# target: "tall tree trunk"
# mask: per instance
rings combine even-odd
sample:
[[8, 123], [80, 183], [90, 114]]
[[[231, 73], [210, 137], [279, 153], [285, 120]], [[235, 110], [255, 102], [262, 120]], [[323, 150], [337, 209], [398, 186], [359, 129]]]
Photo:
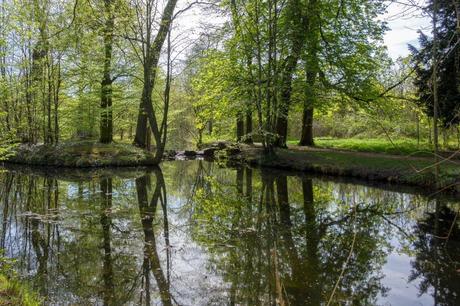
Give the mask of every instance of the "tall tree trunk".
[[439, 106], [438, 85], [438, 43], [437, 22], [438, 0], [433, 0], [433, 15], [432, 19], [433, 27], [433, 70], [432, 74], [433, 94], [433, 129], [434, 151], [435, 175], [436, 182], [438, 182], [439, 174], [438, 156], [439, 152], [438, 133], [438, 110]]
[[306, 53], [305, 66], [306, 83], [305, 90], [305, 98], [303, 108], [303, 114], [301, 138], [299, 145], [308, 146], [314, 145], [313, 134], [313, 111], [316, 100], [316, 95], [315, 86], [319, 68], [318, 60], [319, 38], [320, 34], [319, 21], [318, 17], [320, 13], [317, 3], [317, 0], [310, 0], [308, 6], [308, 11], [307, 9], [308, 18], [307, 22], [308, 26]]
[[245, 124], [246, 122], [245, 137], [244, 142], [248, 144], [252, 144], [253, 142], [252, 132], [253, 132], [252, 112], [251, 110], [247, 110], [246, 113], [246, 118]]
[[[164, 42], [169, 35], [175, 7], [178, 0], [169, 0], [164, 8], [158, 32], [153, 42], [150, 41], [151, 33], [152, 28], [148, 29], [145, 44], [145, 50], [143, 54], [144, 83], [142, 97], [140, 104], [136, 129], [136, 134], [134, 144], [139, 147], [145, 148], [145, 135], [148, 121], [155, 140], [155, 150], [154, 162], [159, 163], [162, 159], [166, 143], [167, 131], [167, 123], [169, 102], [164, 100], [164, 105], [162, 117], [160, 121], [157, 118], [157, 114], [154, 109], [152, 103], [152, 92], [154, 88], [156, 79], [156, 71]], [[168, 42], [168, 67], [170, 64], [171, 41], [169, 37]], [[152, 23], [151, 16], [147, 16], [150, 26]]]
[[111, 75], [111, 67], [112, 57], [113, 41], [114, 17], [112, 5], [112, 0], [104, 0], [106, 18], [104, 32], [104, 57], [103, 78], [101, 84], [101, 90], [100, 103], [101, 107], [100, 120], [100, 143], [109, 143], [113, 141], [113, 129], [112, 106], [112, 85], [113, 81]]
[[[146, 105], [150, 100], [148, 93], [152, 89], [148, 88], [152, 85], [149, 85], [150, 81], [146, 80], [146, 76], [150, 73], [144, 71], [144, 83], [141, 101], [139, 108], [137, 119], [136, 130], [134, 138], [134, 145], [142, 148], [146, 148], [147, 146], [146, 140], [148, 128], [147, 124], [147, 120]], [[146, 69], [149, 67], [144, 67], [144, 70]]]
[[417, 143], [417, 148], [419, 148], [420, 144], [420, 118], [418, 113], [416, 113], [416, 127]]
[[59, 96], [61, 84], [61, 77], [60, 58], [57, 63], [57, 68], [56, 66], [57, 71], [54, 93], [54, 140], [56, 144], [59, 142], [59, 114], [58, 110], [59, 106]]
[[299, 0], [290, 2], [289, 12], [292, 22], [291, 36], [289, 38], [291, 50], [285, 61], [284, 68], [281, 74], [281, 86], [279, 106], [275, 132], [278, 136], [278, 137], [274, 144], [279, 147], [286, 147], [288, 124], [288, 119], [292, 90], [292, 81], [295, 70], [303, 48], [307, 33], [308, 23], [308, 18], [304, 15], [304, 11], [302, 4]]
[[314, 145], [313, 134], [313, 107], [309, 107], [305, 106], [303, 111], [302, 128], [301, 134], [301, 138], [299, 144], [301, 146], [310, 146]]
[[48, 87], [47, 90], [47, 107], [46, 105], [47, 111], [47, 143], [52, 144], [53, 142], [52, 121], [52, 107], [53, 91], [54, 93], [53, 86], [52, 64], [52, 61], [51, 54], [48, 54], [46, 58], [47, 78]]
[[244, 133], [244, 121], [242, 112], [238, 112], [237, 116], [236, 131], [237, 141], [239, 142], [243, 139]]

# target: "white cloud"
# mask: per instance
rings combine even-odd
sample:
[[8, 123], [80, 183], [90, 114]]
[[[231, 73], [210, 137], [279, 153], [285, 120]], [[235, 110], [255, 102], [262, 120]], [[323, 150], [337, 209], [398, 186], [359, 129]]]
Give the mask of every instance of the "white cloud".
[[429, 18], [421, 14], [420, 10], [407, 7], [401, 4], [393, 3], [388, 7], [387, 12], [382, 18], [388, 23], [389, 29], [384, 38], [385, 45], [387, 46], [389, 55], [394, 59], [398, 58], [400, 56], [404, 56], [409, 55], [408, 44], [418, 45], [418, 30], [422, 30], [429, 33], [430, 22]]

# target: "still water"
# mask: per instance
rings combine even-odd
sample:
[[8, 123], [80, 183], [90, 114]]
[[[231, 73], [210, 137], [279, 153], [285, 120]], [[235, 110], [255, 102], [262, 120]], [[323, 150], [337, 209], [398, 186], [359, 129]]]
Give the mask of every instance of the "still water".
[[1, 246], [7, 256], [16, 259], [16, 269], [23, 280], [45, 297], [47, 305], [328, 305], [460, 305], [460, 229], [457, 215], [460, 203], [447, 198], [429, 198], [412, 191], [396, 191], [290, 173], [267, 170], [222, 168], [218, 164], [201, 161], [176, 161], [162, 164], [161, 169], [112, 171], [99, 170], [85, 177], [79, 172], [48, 173], [41, 171], [10, 170], [0, 173]]

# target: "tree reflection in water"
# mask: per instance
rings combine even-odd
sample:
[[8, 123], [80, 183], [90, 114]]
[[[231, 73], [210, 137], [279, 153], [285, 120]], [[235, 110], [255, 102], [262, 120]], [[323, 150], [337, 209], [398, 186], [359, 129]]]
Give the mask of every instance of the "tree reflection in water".
[[[150, 173], [136, 179], [136, 188], [139, 208], [143, 231], [145, 236], [144, 255], [143, 264], [145, 301], [148, 306], [151, 302], [150, 297], [150, 272], [154, 275], [159, 292], [162, 304], [166, 306], [172, 305], [172, 299], [170, 291], [170, 281], [169, 277], [170, 257], [169, 232], [168, 226], [166, 189], [163, 174], [161, 169], [157, 168], [153, 171], [155, 178], [155, 185], [153, 193], [150, 200], [148, 198], [148, 191], [151, 187], [151, 180]], [[157, 248], [153, 226], [153, 222], [155, 218], [158, 203], [160, 203], [163, 213], [163, 219], [166, 249], [167, 253], [167, 276], [166, 278], [161, 266]], [[143, 297], [141, 295], [141, 304]]]
[[[425, 214], [425, 197], [344, 183], [336, 183], [285, 172], [244, 168], [219, 168], [217, 164], [197, 161], [165, 163], [162, 169], [96, 172], [92, 177], [81, 179], [74, 175], [61, 178], [16, 172], [0, 173], [1, 230], [0, 243], [8, 256], [16, 258], [18, 273], [46, 297], [48, 304], [121, 305], [216, 305], [326, 305], [338, 283], [330, 304], [364, 305], [385, 304], [389, 295], [398, 303], [398, 289], [388, 285], [393, 283], [408, 286], [397, 274], [391, 274], [387, 260], [401, 253], [408, 258], [406, 270], [412, 270], [409, 281], [416, 286], [419, 294], [410, 295], [408, 301], [415, 303], [421, 298], [439, 305], [459, 304], [459, 230], [456, 204], [443, 199], [438, 201], [431, 213]], [[357, 240], [351, 250], [354, 236]]]
[[427, 214], [426, 218], [419, 221], [415, 227], [415, 233], [417, 238], [414, 243], [414, 247], [416, 251], [415, 260], [412, 262], [413, 270], [409, 280], [413, 281], [417, 279], [421, 279], [420, 287], [420, 294], [430, 292], [434, 298], [434, 305], [460, 305], [460, 284], [459, 280], [460, 268], [460, 229], [458, 223], [458, 206], [455, 210], [443, 204], [441, 200], [435, 200], [435, 211]]
[[[385, 242], [381, 218], [375, 215], [376, 207], [347, 202], [337, 204], [334, 211], [329, 211], [328, 200], [330, 189], [314, 188], [312, 179], [304, 178], [289, 178], [281, 173], [273, 174], [267, 171], [262, 171], [260, 179], [261, 183], [259, 190], [254, 189], [250, 182], [246, 181], [246, 190], [255, 190], [250, 196], [242, 197], [243, 176], [240, 168], [236, 173], [235, 193], [239, 195], [236, 199], [228, 196], [231, 192], [223, 182], [214, 182], [214, 191], [198, 192], [196, 198], [196, 217], [207, 221], [198, 225], [194, 237], [206, 245], [215, 258], [218, 269], [230, 284], [230, 304], [259, 305], [271, 304], [316, 305], [324, 303], [330, 294], [347, 256], [354, 230], [358, 230], [357, 237], [359, 247], [354, 250], [352, 258], [334, 300], [338, 302], [351, 300], [357, 303], [373, 304], [378, 294], [385, 295], [386, 289], [380, 282], [382, 275], [377, 272], [384, 262], [385, 250]], [[354, 224], [350, 223], [353, 208], [360, 212]], [[297, 179], [296, 186], [301, 185], [300, 191], [288, 187]], [[297, 202], [293, 206], [289, 196], [291, 191]], [[319, 199], [314, 200], [315, 193]]]

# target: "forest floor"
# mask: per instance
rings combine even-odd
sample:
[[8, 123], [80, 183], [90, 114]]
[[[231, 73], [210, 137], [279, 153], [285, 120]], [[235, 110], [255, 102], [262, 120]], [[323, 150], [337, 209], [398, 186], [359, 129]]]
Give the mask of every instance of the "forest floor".
[[397, 155], [371, 152], [357, 152], [327, 148], [290, 146], [286, 149], [275, 149], [274, 154], [268, 155], [264, 154], [263, 147], [259, 144], [254, 145], [240, 145], [241, 153], [229, 158], [235, 160], [239, 160], [249, 164], [280, 169], [319, 173], [329, 175], [354, 177], [363, 179], [424, 187], [434, 191], [441, 189], [455, 190], [460, 193], [460, 162], [454, 158], [456, 154], [449, 159], [444, 159], [439, 164], [439, 181], [435, 181], [435, 168], [433, 158]]

